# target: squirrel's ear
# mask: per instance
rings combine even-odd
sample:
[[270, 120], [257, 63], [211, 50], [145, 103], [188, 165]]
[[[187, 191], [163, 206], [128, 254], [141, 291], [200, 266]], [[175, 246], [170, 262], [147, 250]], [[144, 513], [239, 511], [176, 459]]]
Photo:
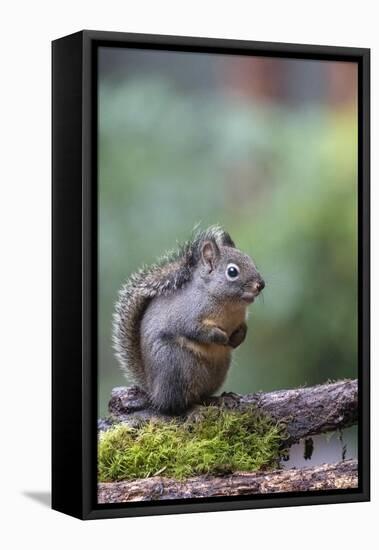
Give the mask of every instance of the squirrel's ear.
[[219, 257], [220, 253], [218, 246], [212, 241], [205, 241], [202, 246], [201, 253], [201, 259], [203, 264], [208, 268], [210, 272], [214, 270]]

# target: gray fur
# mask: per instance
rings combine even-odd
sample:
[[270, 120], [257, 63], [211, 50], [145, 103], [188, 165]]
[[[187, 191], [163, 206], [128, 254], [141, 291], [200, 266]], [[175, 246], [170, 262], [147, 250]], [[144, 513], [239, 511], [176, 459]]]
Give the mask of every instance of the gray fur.
[[[121, 366], [147, 393], [153, 405], [164, 412], [179, 413], [213, 393], [221, 386], [226, 376], [230, 363], [232, 349], [241, 344], [246, 334], [245, 314], [247, 306], [261, 290], [256, 287], [257, 283], [264, 284], [251, 259], [237, 249], [229, 235], [217, 225], [198, 232], [176, 252], [169, 253], [156, 264], [141, 270], [132, 276], [121, 289], [114, 316], [113, 333], [114, 347]], [[240, 270], [238, 281], [229, 281], [224, 272], [230, 262], [236, 264]]]

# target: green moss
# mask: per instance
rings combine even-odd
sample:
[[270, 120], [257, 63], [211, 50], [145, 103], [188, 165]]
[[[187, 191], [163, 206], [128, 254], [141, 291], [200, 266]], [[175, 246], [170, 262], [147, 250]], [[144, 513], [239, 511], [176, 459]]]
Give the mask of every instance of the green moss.
[[195, 475], [210, 473], [223, 473], [240, 470], [251, 471], [276, 467], [280, 457], [280, 444], [283, 437], [283, 427], [255, 409], [243, 413], [211, 407], [207, 407], [197, 416], [196, 421], [181, 422], [177, 420], [169, 422], [151, 421], [138, 428], [132, 428], [124, 424], [119, 424], [100, 434], [98, 449], [98, 473], [99, 481], [115, 481], [148, 477], [160, 474], [169, 477], [181, 479]]

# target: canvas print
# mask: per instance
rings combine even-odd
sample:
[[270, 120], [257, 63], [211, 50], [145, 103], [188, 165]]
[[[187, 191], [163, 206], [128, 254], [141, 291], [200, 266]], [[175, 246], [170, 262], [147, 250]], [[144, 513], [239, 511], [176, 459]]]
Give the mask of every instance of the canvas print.
[[98, 46], [97, 57], [98, 303], [98, 385], [97, 498], [99, 505], [245, 497], [273, 494], [314, 494], [358, 488], [358, 211], [358, 66], [355, 62], [103, 46]]

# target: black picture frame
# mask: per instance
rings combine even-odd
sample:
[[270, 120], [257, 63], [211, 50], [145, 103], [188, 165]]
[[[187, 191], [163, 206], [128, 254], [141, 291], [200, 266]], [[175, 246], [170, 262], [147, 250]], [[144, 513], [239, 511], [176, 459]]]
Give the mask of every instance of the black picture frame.
[[[106, 32], [85, 30], [52, 42], [52, 128], [53, 186], [52, 205], [53, 217], [52, 364], [52, 508], [84, 520], [88, 519], [240, 509], [366, 501], [370, 499], [370, 377], [369, 373], [370, 325], [370, 189], [370, 50], [361, 48], [292, 44]], [[293, 493], [177, 501], [164, 501], [109, 505], [98, 505], [96, 497], [97, 386], [97, 82], [96, 48], [103, 45], [121, 47], [309, 59], [353, 61], [358, 63], [359, 150], [358, 155], [358, 248], [359, 326], [358, 334], [359, 358], [359, 423], [358, 438], [359, 484], [358, 489], [304, 493]]]

